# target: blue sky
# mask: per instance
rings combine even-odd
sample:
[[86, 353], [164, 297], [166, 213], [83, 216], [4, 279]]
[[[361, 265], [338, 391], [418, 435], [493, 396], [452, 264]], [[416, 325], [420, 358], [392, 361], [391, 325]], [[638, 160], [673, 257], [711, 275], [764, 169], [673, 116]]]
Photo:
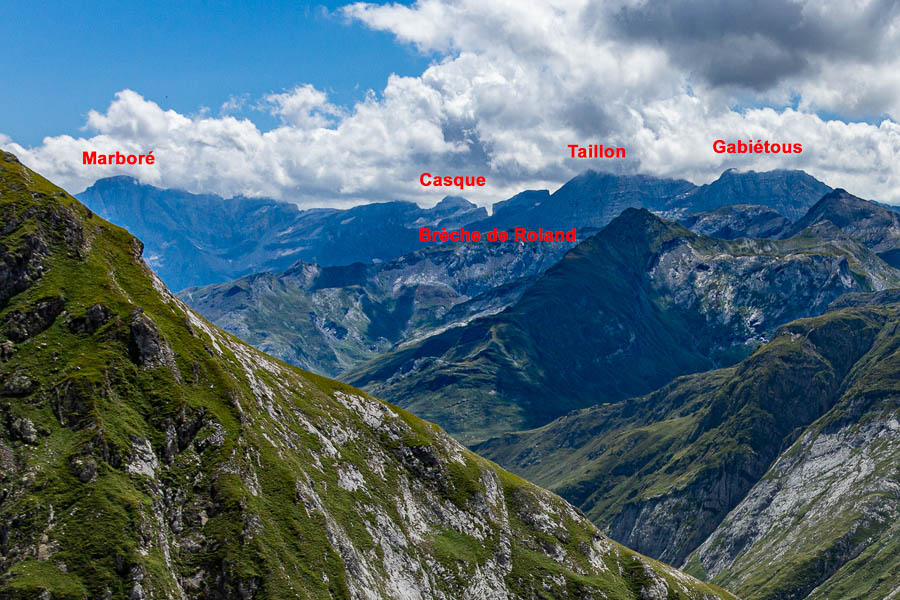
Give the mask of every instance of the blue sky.
[[[900, 205], [900, 4], [887, 0], [759, 0], [751, 5], [727, 0], [684, 0], [674, 3], [615, 0], [411, 0], [362, 4], [275, 2], [268, 3], [128, 2], [7, 2], [0, 14], [0, 86], [0, 147], [75, 194], [101, 177], [125, 174], [160, 187], [224, 195], [270, 196], [306, 206], [341, 206], [400, 199], [433, 206], [445, 192], [421, 186], [419, 174], [485, 176], [487, 186], [464, 191], [468, 199], [485, 206], [526, 189], [554, 189], [585, 169], [685, 178], [700, 184], [712, 181], [726, 169], [802, 169], [830, 185], [870, 198]], [[757, 139], [802, 145], [805, 151], [796, 155], [729, 155], [713, 152], [713, 140]], [[568, 143], [626, 147], [627, 160], [587, 162], [569, 157]], [[155, 152], [155, 165], [85, 165], [83, 153]], [[221, 113], [222, 104], [232, 98], [245, 99], [241, 111]]]
[[[205, 106], [215, 115], [224, 101], [245, 95], [252, 103], [261, 96], [307, 82], [327, 92], [332, 103], [348, 107], [363, 97], [367, 89], [382, 90], [389, 74], [418, 75], [431, 59], [394, 40], [391, 34], [373, 30], [333, 13], [343, 2], [93, 2], [52, 1], [4, 3], [0, 27], [4, 58], [0, 62], [0, 131], [26, 145], [38, 145], [45, 135], [78, 134], [90, 109], [104, 110], [118, 90], [129, 88], [183, 114], [195, 114]], [[276, 124], [276, 119], [261, 111], [246, 110], [240, 113], [266, 129]]]

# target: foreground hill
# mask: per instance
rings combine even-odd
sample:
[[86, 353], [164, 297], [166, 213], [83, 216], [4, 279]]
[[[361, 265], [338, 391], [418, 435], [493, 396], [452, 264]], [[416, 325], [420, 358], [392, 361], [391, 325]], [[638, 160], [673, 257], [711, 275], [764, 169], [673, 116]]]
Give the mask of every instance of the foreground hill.
[[99, 215], [131, 231], [145, 242], [145, 258], [171, 289], [179, 290], [187, 287], [225, 281], [256, 272], [285, 269], [300, 259], [328, 266], [392, 259], [422, 247], [418, 234], [418, 226], [452, 228], [485, 217], [486, 211], [461, 198], [448, 197], [431, 209], [423, 209], [410, 202], [389, 202], [364, 205], [346, 210], [314, 208], [300, 211], [295, 204], [263, 198], [236, 197], [227, 199], [214, 195], [195, 195], [180, 190], [162, 189], [142, 184], [130, 177], [115, 177], [99, 180], [77, 197]]
[[81, 204], [4, 153], [0, 157], [0, 577], [0, 598], [536, 598], [727, 598], [731, 596], [609, 541], [567, 503], [467, 451], [436, 427], [354, 389], [280, 363], [208, 324], [171, 295], [141, 260], [141, 242], [94, 215]]
[[735, 367], [680, 378], [650, 395], [572, 413], [540, 429], [497, 437], [476, 446], [476, 450], [533, 480], [552, 488], [581, 508], [616, 539], [654, 557], [689, 566], [689, 571], [727, 586], [745, 598], [877, 599], [894, 597], [900, 588], [900, 549], [897, 526], [900, 521], [900, 385], [900, 306], [882, 293], [868, 306], [857, 297], [859, 306], [784, 325], [772, 341]]
[[878, 290], [900, 286], [900, 273], [830, 223], [819, 223], [786, 240], [723, 240], [701, 236], [643, 210], [628, 209], [597, 235], [579, 244], [524, 292], [520, 299], [506, 310], [382, 355], [342, 375], [344, 379], [427, 417], [468, 443], [508, 430], [536, 427], [574, 409], [646, 393], [680, 375], [732, 364], [769, 339], [779, 325], [799, 317], [822, 313], [831, 301], [848, 292]]

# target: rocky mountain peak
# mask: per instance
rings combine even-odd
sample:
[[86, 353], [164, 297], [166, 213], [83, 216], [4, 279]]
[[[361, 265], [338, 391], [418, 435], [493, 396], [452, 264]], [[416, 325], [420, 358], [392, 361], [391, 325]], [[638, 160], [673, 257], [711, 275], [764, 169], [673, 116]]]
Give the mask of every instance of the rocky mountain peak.
[[448, 196], [443, 197], [435, 206], [434, 209], [457, 209], [462, 208], [467, 209], [476, 208], [475, 204], [460, 196]]

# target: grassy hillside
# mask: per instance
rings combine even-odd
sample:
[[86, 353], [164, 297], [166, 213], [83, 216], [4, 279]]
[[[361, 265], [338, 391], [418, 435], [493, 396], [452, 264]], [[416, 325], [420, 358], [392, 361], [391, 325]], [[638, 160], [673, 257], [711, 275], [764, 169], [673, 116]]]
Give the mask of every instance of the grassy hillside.
[[141, 244], [126, 232], [98, 218], [77, 201], [4, 153], [0, 159], [0, 508], [0, 597], [5, 598], [541, 598], [726, 598], [731, 596], [609, 541], [569, 504], [462, 448], [438, 428], [355, 389], [277, 362], [205, 322], [171, 295], [140, 259]]

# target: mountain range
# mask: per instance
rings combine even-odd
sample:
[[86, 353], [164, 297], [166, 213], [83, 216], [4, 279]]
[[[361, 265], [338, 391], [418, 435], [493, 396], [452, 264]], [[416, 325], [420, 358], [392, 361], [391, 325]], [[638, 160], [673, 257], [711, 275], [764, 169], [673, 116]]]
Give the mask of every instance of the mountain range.
[[144, 241], [146, 261], [172, 289], [219, 282], [262, 271], [283, 270], [300, 259], [327, 266], [392, 259], [420, 248], [418, 226], [454, 228], [486, 216], [486, 211], [458, 197], [447, 197], [430, 209], [422, 209], [410, 202], [373, 203], [345, 210], [320, 208], [300, 210], [294, 204], [262, 198], [224, 198], [214, 195], [197, 195], [178, 190], [165, 190], [142, 184], [132, 177], [119, 176], [100, 180], [76, 197], [100, 216], [126, 228]]
[[[485, 231], [495, 228], [542, 227], [550, 223], [579, 230], [582, 239], [603, 227], [626, 207], [648, 207], [670, 216], [683, 214], [696, 204], [705, 207], [751, 190], [750, 200], [768, 203], [792, 215], [796, 204], [811, 205], [815, 193], [831, 189], [804, 173], [791, 171], [759, 173], [729, 170], [710, 185], [697, 187], [687, 181], [585, 172], [551, 195], [548, 191], [526, 192], [494, 205], [491, 218], [460, 198], [445, 198], [436, 208], [424, 211], [408, 203], [389, 203], [342, 211], [319, 209], [297, 211], [292, 205], [261, 199], [225, 199], [154, 188], [125, 177], [102, 180], [78, 196], [96, 211], [147, 239], [146, 259], [176, 289], [193, 280], [232, 279], [235, 272], [263, 270], [233, 282], [183, 290], [181, 297], [221, 326], [276, 357], [332, 377], [400, 345], [501, 310], [512, 304], [536, 277], [557, 261], [575, 243], [530, 244], [524, 253], [522, 244], [459, 244], [450, 252], [416, 241], [417, 250], [389, 260], [407, 246], [397, 240], [409, 239], [411, 219], [404, 222], [398, 235], [384, 215], [402, 212], [422, 223], [475, 219], [467, 227]], [[689, 214], [688, 220], [702, 218], [694, 229], [723, 238], [722, 226], [753, 237], [774, 237], [773, 228], [755, 229], [750, 224], [774, 217], [780, 233], [791, 222], [770, 208], [760, 207], [728, 207], [700, 215]], [[358, 247], [341, 248], [353, 223], [362, 230], [392, 231], [365, 251]], [[282, 271], [276, 270], [299, 255], [324, 258], [320, 264], [298, 261]], [[354, 266], [341, 264], [341, 258], [364, 263]], [[748, 223], [734, 223], [737, 213]]]
[[[648, 393], [680, 375], [733, 364], [767, 341], [781, 324], [797, 318], [819, 314], [844, 293], [876, 291], [900, 286], [900, 274], [864, 245], [824, 219], [783, 240], [742, 238], [725, 240], [700, 235], [642, 209], [628, 209], [600, 232], [577, 246], [525, 290], [520, 298], [504, 310], [386, 353], [348, 371], [341, 377], [437, 422], [464, 441], [473, 442], [498, 432], [539, 426], [574, 409]], [[840, 189], [825, 196], [819, 203], [850, 196]]]
[[685, 180], [665, 179], [644, 175], [618, 175], [586, 171], [551, 194], [548, 190], [524, 192], [492, 206], [492, 215], [461, 198], [448, 196], [430, 210], [409, 202], [388, 202], [363, 205], [345, 210], [316, 208], [300, 210], [293, 204], [262, 198], [226, 198], [155, 188], [124, 176], [101, 179], [76, 197], [100, 216], [128, 229], [145, 242], [145, 258], [172, 290], [223, 282], [253, 273], [284, 270], [298, 260], [328, 266], [387, 261], [422, 248], [418, 227], [451, 228], [463, 226], [480, 231], [521, 227], [566, 230], [578, 227], [581, 240], [602, 228], [626, 208], [646, 208], [673, 217], [736, 203], [733, 198], [742, 197], [744, 203], [769, 206], [794, 220], [831, 188], [801, 171], [740, 172], [730, 169], [713, 183], [699, 187]]
[[[235, 562], [215, 563], [220, 554], [184, 561], [192, 546], [173, 525], [162, 535], [179, 558], [160, 570], [177, 585], [200, 580], [188, 593], [231, 585], [242, 597], [296, 586], [296, 576], [264, 574], [258, 566], [308, 561], [306, 546], [287, 543], [283, 532], [301, 527], [277, 512], [279, 488], [265, 471], [281, 466], [295, 483], [304, 477], [316, 497], [300, 496], [324, 516], [325, 538], [342, 560], [345, 588], [320, 585], [309, 573], [300, 585], [332, 595], [405, 597], [424, 589], [429, 597], [728, 597], [653, 560], [661, 560], [746, 598], [885, 599], [899, 595], [900, 449], [900, 270], [900, 229], [895, 211], [794, 171], [728, 172], [706, 187], [679, 180], [585, 172], [555, 192], [527, 191], [478, 215], [464, 199], [446, 199], [466, 228], [576, 227], [578, 244], [422, 244], [392, 257], [381, 242], [359, 252], [356, 264], [316, 264], [306, 259], [227, 282], [186, 289], [179, 296], [232, 332], [290, 362], [331, 374], [402, 406], [384, 404], [361, 391], [275, 362], [201, 320], [140, 263], [140, 242], [130, 241], [130, 257], [153, 288], [148, 292], [117, 260], [96, 283], [118, 297], [116, 310], [101, 302], [69, 311], [71, 290], [30, 297], [34, 282], [45, 286], [43, 258], [51, 230], [38, 223], [39, 241], [11, 236], [2, 280], [13, 305], [0, 305], [2, 374], [9, 434], [0, 456], [21, 472], [26, 450], [52, 436], [55, 424], [14, 403], [53, 390], [51, 413], [63, 428], [79, 430], [60, 407], [59, 384], [47, 389], [39, 361], [14, 363], [63, 321], [66, 331], [101, 340], [107, 358], [118, 342], [126, 362], [112, 362], [125, 378], [88, 364], [86, 378], [118, 407], [137, 388], [149, 401], [122, 412], [87, 425], [116, 431], [132, 468], [146, 470], [147, 445], [156, 458], [150, 487], [137, 487], [167, 519], [169, 497], [198, 499], [209, 515], [224, 510], [236, 531], [259, 518], [280, 524], [238, 536], [245, 554]], [[228, 458], [210, 464], [199, 433], [181, 449], [181, 413], [199, 408], [232, 431], [206, 396], [198, 402], [198, 365], [203, 378], [211, 370], [234, 378], [226, 396], [239, 413], [236, 448]], [[245, 489], [238, 509], [222, 509], [211, 466], [236, 475]], [[66, 459], [78, 479], [86, 453], [90, 484], [97, 480], [91, 465], [118, 468], [105, 454], [82, 450]], [[527, 550], [506, 553], [502, 525], [497, 539], [476, 532], [497, 531], [496, 514], [512, 515], [507, 539]], [[14, 569], [0, 577], [0, 590], [41, 589]], [[138, 558], [142, 572], [120, 577], [120, 589], [134, 596], [152, 569]], [[21, 168], [24, 185], [12, 177], [9, 189], [43, 202], [31, 173]], [[563, 496], [575, 509], [482, 459], [479, 454]], [[178, 487], [183, 473], [212, 483], [208, 491]], [[0, 562], [8, 553], [16, 528], [0, 529]], [[160, 305], [138, 313], [133, 298], [157, 295]], [[69, 262], [86, 259], [61, 242], [77, 234], [54, 237]], [[442, 425], [477, 455], [403, 408]], [[130, 327], [110, 336], [109, 313]], [[429, 535], [408, 530], [424, 513]], [[75, 204], [82, 230], [97, 224]], [[193, 374], [177, 348], [188, 348]], [[306, 251], [326, 246], [313, 235]], [[116, 252], [99, 243], [107, 263]], [[36, 230], [14, 217], [14, 229]], [[167, 370], [175, 381], [156, 387]], [[254, 541], [277, 549], [265, 554]], [[604, 566], [591, 559], [591, 543]], [[435, 586], [437, 572], [449, 583]]]
[[226, 283], [182, 290], [178, 296], [216, 324], [275, 357], [331, 377], [406, 342], [410, 342], [448, 328], [460, 326], [480, 316], [494, 314], [514, 302], [538, 275], [551, 266], [574, 244], [565, 242], [530, 244], [521, 242], [499, 243], [481, 242], [429, 246], [388, 262], [327, 267], [299, 262], [281, 273], [260, 273]]
[[733, 598], [730, 594], [628, 550], [605, 537], [569, 504], [468, 451], [436, 427], [349, 386], [280, 363], [208, 323], [173, 296], [141, 259], [141, 242], [100, 217], [4, 152], [0, 157], [0, 441], [0, 595], [5, 598], [379, 598]]

